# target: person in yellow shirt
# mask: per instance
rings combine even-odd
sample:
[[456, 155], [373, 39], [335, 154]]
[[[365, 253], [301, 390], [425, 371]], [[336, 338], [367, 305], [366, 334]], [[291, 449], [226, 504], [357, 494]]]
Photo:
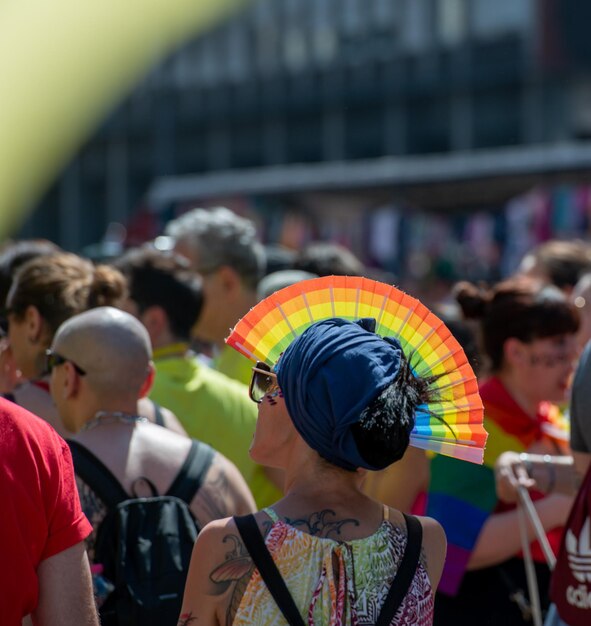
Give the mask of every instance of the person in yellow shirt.
[[254, 432], [257, 418], [256, 406], [249, 399], [247, 387], [208, 367], [190, 349], [190, 332], [195, 320], [199, 319], [204, 297], [199, 276], [192, 272], [186, 260], [176, 255], [146, 247], [129, 251], [115, 263], [127, 279], [130, 297], [124, 308], [139, 319], [147, 329], [152, 343], [156, 376], [150, 397], [175, 413], [189, 436], [209, 444], [235, 463], [249, 485], [258, 506], [269, 504], [281, 495], [281, 477], [279, 473], [256, 464], [250, 458], [248, 452]]

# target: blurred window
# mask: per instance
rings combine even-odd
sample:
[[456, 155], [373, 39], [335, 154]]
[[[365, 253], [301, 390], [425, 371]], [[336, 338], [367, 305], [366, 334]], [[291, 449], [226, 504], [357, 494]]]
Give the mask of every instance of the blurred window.
[[467, 18], [467, 0], [437, 0], [437, 23], [438, 39], [441, 44], [447, 47], [455, 46], [461, 43], [464, 39], [466, 34]]
[[334, 13], [339, 9], [336, 4], [339, 0], [315, 0], [312, 5], [312, 40], [311, 45], [314, 62], [321, 66], [328, 65], [335, 60], [338, 50], [338, 39], [335, 27]]
[[309, 50], [307, 26], [309, 29], [309, 4], [303, 0], [284, 0], [284, 19], [285, 29], [283, 33], [283, 47], [284, 61], [288, 70], [294, 72], [298, 72], [304, 69], [310, 62], [309, 58], [310, 48]]
[[432, 40], [432, 15], [431, 11], [432, 5], [430, 0], [403, 0], [403, 25], [401, 31], [401, 37], [403, 41], [403, 48], [407, 51], [413, 53], [418, 53], [426, 51], [430, 47]]
[[367, 5], [372, 0], [341, 0], [342, 6], [342, 23], [344, 35], [353, 36], [361, 34], [365, 28], [365, 21], [368, 11]]
[[196, 50], [196, 58], [197, 80], [200, 84], [211, 86], [218, 82], [220, 74], [220, 62], [217, 43], [216, 39], [210, 34], [199, 41]]
[[281, 57], [281, 51], [279, 43], [282, 33], [280, 33], [280, 17], [278, 13], [278, 7], [279, 3], [274, 0], [262, 0], [254, 4], [253, 22], [254, 52], [256, 60], [256, 66], [259, 72], [264, 75], [272, 74], [280, 69]]
[[507, 34], [525, 32], [535, 17], [535, 8], [532, 0], [471, 0], [471, 20], [472, 31], [475, 37], [483, 39], [488, 38], [497, 38]]
[[195, 44], [191, 42], [175, 54], [172, 72], [173, 82], [180, 88], [188, 88], [195, 80], [194, 48]]
[[372, 31], [372, 36], [367, 38], [370, 40], [372, 50], [371, 57], [382, 60], [389, 60], [399, 53], [403, 44], [400, 33], [403, 21], [404, 13], [404, 2], [401, 0], [371, 0], [371, 6], [368, 6], [368, 12], [371, 7], [371, 21], [370, 24]]
[[372, 18], [375, 26], [381, 30], [390, 29], [397, 21], [398, 14], [400, 13], [400, 0], [371, 0]]
[[251, 71], [251, 58], [252, 54], [251, 43], [249, 36], [249, 24], [244, 20], [234, 20], [227, 24], [225, 31], [225, 44], [227, 59], [227, 66], [228, 78], [234, 82], [240, 82], [248, 78]]
[[501, 89], [495, 88], [490, 90], [480, 91], [474, 95], [474, 148], [484, 148], [500, 146], [515, 145], [522, 143], [521, 137], [522, 111], [519, 92], [511, 88]]

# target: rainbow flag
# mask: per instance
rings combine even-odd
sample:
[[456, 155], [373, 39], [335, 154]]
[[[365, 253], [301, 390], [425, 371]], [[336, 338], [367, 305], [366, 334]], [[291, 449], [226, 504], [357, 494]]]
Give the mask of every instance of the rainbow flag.
[[[488, 518], [499, 506], [495, 489], [494, 464], [500, 454], [509, 450], [519, 452], [525, 451], [535, 441], [545, 436], [566, 442], [568, 438], [565, 422], [555, 406], [544, 402], [539, 406], [538, 420], [532, 420], [513, 399], [498, 379], [493, 377], [481, 386], [480, 392], [485, 408], [484, 426], [489, 433], [482, 466], [462, 463], [455, 459], [441, 456], [434, 457], [431, 464], [431, 477], [425, 513], [441, 523], [446, 533], [448, 542], [447, 556], [441, 581], [438, 590], [449, 595], [457, 594], [473, 549], [482, 528]], [[532, 554], [542, 556], [538, 545], [532, 544]]]

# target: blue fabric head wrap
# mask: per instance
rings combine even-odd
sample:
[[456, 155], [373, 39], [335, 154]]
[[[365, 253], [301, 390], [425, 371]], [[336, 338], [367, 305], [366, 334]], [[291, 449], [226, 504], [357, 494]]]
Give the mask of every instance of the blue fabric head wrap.
[[390, 337], [382, 338], [375, 334], [375, 320], [370, 317], [353, 323], [336, 317], [313, 324], [291, 343], [279, 360], [275, 369], [288, 411], [295, 427], [306, 443], [328, 461], [344, 469], [353, 470], [357, 468], [376, 469], [361, 457], [350, 427], [359, 421], [363, 411], [396, 377], [400, 368], [402, 349], [397, 339]]

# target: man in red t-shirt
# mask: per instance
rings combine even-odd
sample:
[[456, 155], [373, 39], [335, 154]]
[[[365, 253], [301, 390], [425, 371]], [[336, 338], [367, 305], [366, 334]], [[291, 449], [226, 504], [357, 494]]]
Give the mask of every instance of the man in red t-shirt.
[[67, 445], [47, 423], [9, 401], [0, 398], [0, 625], [5, 626], [20, 626], [24, 616], [31, 614], [35, 624], [58, 624], [62, 626], [98, 626], [89, 565], [85, 550], [84, 540], [91, 531], [91, 526], [81, 510], [69, 449]]

